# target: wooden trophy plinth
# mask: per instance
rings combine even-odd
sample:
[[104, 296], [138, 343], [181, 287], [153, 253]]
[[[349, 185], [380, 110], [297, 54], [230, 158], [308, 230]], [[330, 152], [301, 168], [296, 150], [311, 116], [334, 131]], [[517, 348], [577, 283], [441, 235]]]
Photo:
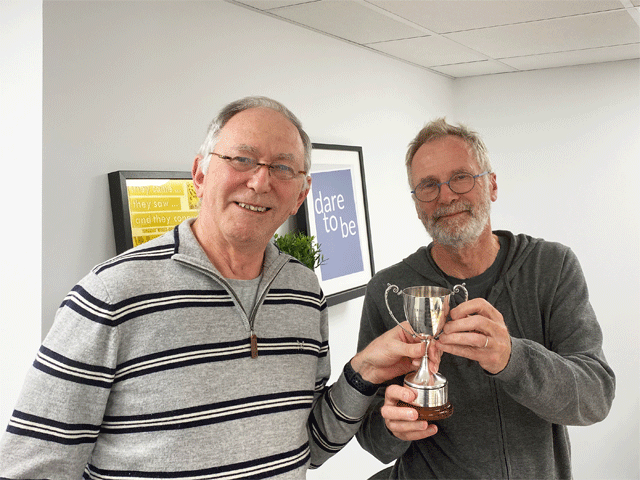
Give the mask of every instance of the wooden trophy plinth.
[[453, 414], [453, 407], [449, 401], [444, 405], [436, 407], [424, 407], [418, 406], [401, 401], [396, 404], [401, 407], [408, 407], [413, 408], [419, 412], [418, 420], [431, 422], [442, 419], [447, 418]]

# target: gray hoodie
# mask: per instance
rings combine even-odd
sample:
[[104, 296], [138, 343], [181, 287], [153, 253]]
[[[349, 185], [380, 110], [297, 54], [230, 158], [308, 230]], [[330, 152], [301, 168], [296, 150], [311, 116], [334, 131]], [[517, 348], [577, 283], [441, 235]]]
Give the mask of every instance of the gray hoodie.
[[[512, 354], [507, 367], [497, 375], [492, 375], [482, 369], [477, 362], [447, 354], [442, 357], [440, 371], [449, 381], [449, 398], [454, 408], [453, 416], [437, 422], [438, 434], [423, 440], [414, 442], [401, 441], [388, 431], [380, 414], [385, 389], [380, 390], [378, 399], [370, 408], [357, 437], [363, 447], [385, 464], [397, 459], [389, 478], [438, 479], [504, 478], [515, 479], [571, 479], [570, 446], [566, 425], [589, 425], [602, 420], [607, 416], [614, 397], [615, 377], [602, 352], [602, 333], [589, 300], [586, 282], [575, 254], [566, 246], [504, 231], [496, 231], [507, 249], [505, 263], [487, 299], [502, 314], [512, 339]], [[452, 286], [431, 258], [430, 247], [423, 247], [401, 262], [377, 273], [368, 285], [361, 322], [358, 348], [362, 349], [375, 338], [395, 325], [386, 308], [384, 295], [388, 282], [401, 288], [418, 285]], [[390, 295], [393, 312], [403, 312], [399, 297]]]

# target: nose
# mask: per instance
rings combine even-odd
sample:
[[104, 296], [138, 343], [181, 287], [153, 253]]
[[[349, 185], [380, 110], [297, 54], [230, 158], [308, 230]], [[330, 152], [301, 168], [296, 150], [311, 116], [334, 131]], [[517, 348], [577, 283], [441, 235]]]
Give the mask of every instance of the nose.
[[459, 194], [455, 193], [450, 187], [448, 183], [441, 185], [438, 199], [437, 199], [439, 203], [443, 203], [448, 204], [455, 199], [459, 198]]
[[271, 182], [270, 172], [267, 164], [258, 164], [256, 169], [250, 173], [250, 176], [247, 182], [247, 186], [252, 189], [258, 193], [262, 193], [267, 192], [271, 189], [270, 180]]

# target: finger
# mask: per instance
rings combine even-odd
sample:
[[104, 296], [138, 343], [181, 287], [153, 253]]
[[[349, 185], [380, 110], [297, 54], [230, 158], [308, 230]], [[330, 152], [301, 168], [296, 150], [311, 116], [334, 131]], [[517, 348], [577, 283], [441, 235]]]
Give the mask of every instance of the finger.
[[[397, 422], [398, 424], [415, 423], [418, 419], [418, 413], [414, 408], [408, 407], [402, 407], [395, 405], [386, 405], [386, 404], [381, 407], [381, 413], [386, 422], [386, 423], [393, 422]], [[398, 428], [403, 431], [408, 431], [416, 427], [403, 426]]]
[[487, 340], [490, 336], [490, 334], [476, 330], [469, 331], [463, 330], [458, 332], [454, 331], [442, 335], [439, 340], [441, 344], [441, 348], [450, 353], [444, 346], [448, 346], [457, 345], [463, 347], [468, 347], [478, 349], [484, 349], [487, 343]]
[[[435, 373], [439, 372], [440, 359], [439, 355], [433, 358], [429, 356], [428, 359], [428, 367], [430, 372]], [[424, 357], [420, 357], [422, 358], [417, 358], [412, 360], [411, 367], [414, 370], [418, 370], [422, 365]]]
[[462, 303], [451, 310], [450, 314], [451, 320], [457, 320], [474, 315], [478, 315], [489, 319], [493, 321], [503, 322], [502, 316], [498, 310], [485, 300], [480, 298], [478, 298]]
[[393, 328], [398, 331], [397, 332], [401, 339], [408, 343], [416, 343], [422, 341], [415, 334], [414, 336], [413, 330], [408, 321], [404, 321], [399, 325]]
[[439, 365], [441, 360], [442, 352], [439, 348], [436, 340], [431, 340], [428, 350], [429, 370], [433, 373], [437, 373], [439, 369]]
[[[386, 407], [386, 409], [381, 412], [385, 420], [385, 424], [390, 431], [398, 438], [407, 441], [419, 440], [434, 435], [437, 431], [437, 426], [424, 421], [407, 420], [395, 420], [386, 418], [390, 411], [393, 407]], [[415, 410], [407, 407], [403, 408], [399, 407], [395, 407], [396, 410]]]
[[392, 384], [387, 387], [385, 391], [385, 405], [390, 405], [395, 407], [399, 401], [403, 401], [407, 403], [410, 403], [416, 399], [416, 393], [412, 390], [403, 386]]
[[396, 326], [374, 340], [365, 350], [369, 350], [369, 356], [373, 358], [384, 359], [395, 359], [403, 357], [418, 357], [424, 355], [424, 348], [419, 339], [414, 339], [399, 326]]
[[438, 373], [439, 369], [440, 362], [438, 361], [440, 360], [436, 361], [429, 360], [428, 367], [430, 372], [434, 374]]
[[396, 331], [396, 341], [389, 344], [390, 353], [395, 356], [400, 357], [421, 358], [425, 353], [425, 342], [420, 341], [420, 339], [411, 337], [398, 326], [394, 328], [399, 330]]
[[441, 353], [438, 346], [438, 340], [433, 339], [429, 342], [428, 353], [428, 357], [431, 359], [437, 359], [439, 360], [441, 356]]
[[[492, 336], [497, 335], [500, 330], [507, 327], [497, 325], [488, 318], [478, 315], [474, 315], [450, 322], [446, 325], [442, 335], [438, 338], [445, 343], [462, 343], [471, 346], [483, 346], [485, 340], [481, 336]], [[470, 334], [465, 340], [457, 335], [463, 335]]]
[[409, 407], [401, 407], [397, 406], [397, 401], [402, 400], [408, 403], [414, 400], [416, 395], [411, 389], [397, 385], [391, 385], [386, 389], [385, 396], [385, 403], [381, 409], [381, 414], [385, 420], [385, 424], [390, 431], [398, 438], [407, 441], [419, 440], [428, 437], [437, 433], [437, 427], [425, 421], [418, 421], [418, 413], [416, 409]]
[[408, 387], [397, 385], [390, 385], [385, 392], [385, 402], [382, 408], [384, 410], [383, 415], [384, 419], [407, 421], [415, 422], [418, 418], [418, 414], [417, 410], [411, 407], [401, 406], [397, 406], [400, 401], [409, 404], [414, 401], [417, 396], [416, 392]]
[[429, 424], [427, 428], [421, 432], [415, 432], [407, 433], [401, 436], [402, 437], [398, 436], [399, 439], [406, 441], [418, 441], [427, 438], [436, 434], [437, 432], [437, 426], [433, 424]]
[[453, 334], [441, 337], [441, 347], [442, 351], [452, 355], [466, 358], [470, 360], [478, 361], [483, 368], [489, 371], [494, 371], [494, 363], [499, 359], [502, 366], [496, 372], [504, 368], [504, 362], [502, 362], [501, 346], [497, 338], [482, 334], [476, 333]]

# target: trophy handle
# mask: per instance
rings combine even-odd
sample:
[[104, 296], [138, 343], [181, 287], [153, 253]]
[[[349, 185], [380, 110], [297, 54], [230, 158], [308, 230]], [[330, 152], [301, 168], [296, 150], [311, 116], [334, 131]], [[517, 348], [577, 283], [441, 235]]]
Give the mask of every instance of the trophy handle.
[[466, 288], [465, 283], [461, 283], [463, 284], [455, 285], [453, 288], [453, 293], [458, 293], [462, 290], [464, 294], [465, 297], [464, 302], [468, 301], [468, 291]]
[[[452, 294], [459, 293], [463, 290], [464, 298], [464, 302], [468, 301], [468, 291], [466, 288], [465, 283], [461, 283], [463, 284], [455, 285], [452, 290]], [[438, 339], [443, 332], [444, 328], [444, 326], [434, 337], [435, 340], [439, 340]], [[448, 314], [446, 320], [445, 318], [445, 323], [449, 321], [452, 318]]]
[[401, 295], [402, 293], [397, 286], [388, 283], [388, 287], [385, 291], [385, 301], [388, 311], [392, 318], [406, 333], [410, 335], [414, 338], [418, 337], [414, 332], [410, 332], [402, 326], [400, 322], [396, 318], [393, 313], [388, 302], [388, 292], [391, 290], [398, 295]]

